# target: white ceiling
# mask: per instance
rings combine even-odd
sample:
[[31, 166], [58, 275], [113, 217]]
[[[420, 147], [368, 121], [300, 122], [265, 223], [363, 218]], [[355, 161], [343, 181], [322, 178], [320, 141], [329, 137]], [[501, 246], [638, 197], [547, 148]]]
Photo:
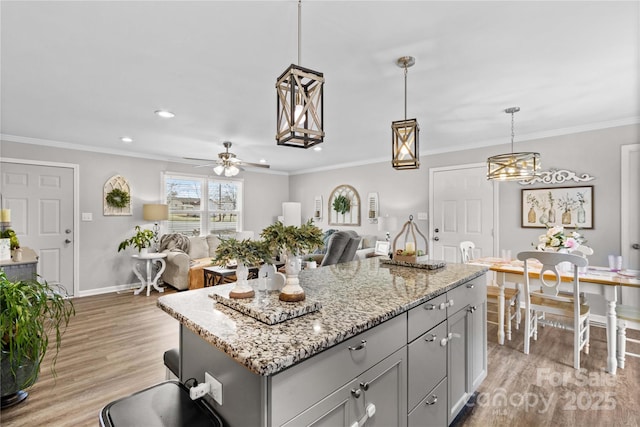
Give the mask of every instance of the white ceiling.
[[[515, 105], [522, 109], [515, 117], [516, 143], [528, 139], [640, 122], [639, 89], [639, 33], [640, 9], [638, 1], [499, 2], [475, 1], [302, 1], [302, 66], [325, 73], [324, 115], [326, 136], [322, 152], [275, 146], [276, 79], [290, 64], [297, 62], [297, 0], [279, 1], [69, 1], [1, 1], [1, 133], [5, 140], [38, 143], [175, 160], [185, 157], [215, 158], [225, 139], [233, 142], [232, 152], [250, 163], [265, 158], [274, 170], [292, 173], [340, 165], [390, 160], [391, 121], [404, 118], [404, 72], [394, 64], [398, 56], [413, 55], [417, 62], [408, 72], [408, 118], [416, 117], [421, 127], [421, 154], [427, 154], [510, 142], [510, 117], [502, 110]], [[169, 109], [178, 116], [166, 121], [152, 114], [156, 109]], [[125, 146], [119, 138], [127, 134], [135, 140]]]

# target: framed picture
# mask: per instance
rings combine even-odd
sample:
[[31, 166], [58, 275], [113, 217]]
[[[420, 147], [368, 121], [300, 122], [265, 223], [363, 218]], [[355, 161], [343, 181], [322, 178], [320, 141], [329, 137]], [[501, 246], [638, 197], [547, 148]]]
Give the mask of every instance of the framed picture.
[[388, 256], [390, 248], [390, 242], [388, 241], [376, 241], [375, 248], [375, 252], [374, 250], [375, 255], [381, 255]]
[[523, 189], [521, 199], [521, 226], [525, 228], [545, 228], [549, 226], [562, 226], [570, 228], [594, 229], [594, 223], [594, 195], [593, 186], [582, 186], [580, 187], [564, 187], [529, 189]]

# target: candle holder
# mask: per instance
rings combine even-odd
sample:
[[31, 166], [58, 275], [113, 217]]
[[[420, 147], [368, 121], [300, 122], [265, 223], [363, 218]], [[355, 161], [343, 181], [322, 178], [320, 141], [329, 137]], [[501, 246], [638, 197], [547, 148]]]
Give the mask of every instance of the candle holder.
[[[393, 242], [392, 251], [392, 259], [395, 261], [415, 264], [415, 263], [428, 260], [427, 251], [427, 239], [417, 226], [413, 221], [413, 216], [409, 215], [409, 220], [405, 222], [401, 230], [395, 238]], [[417, 240], [416, 233], [422, 237], [422, 245], [419, 245]], [[403, 237], [402, 241], [403, 245], [400, 247], [397, 246], [398, 240]]]

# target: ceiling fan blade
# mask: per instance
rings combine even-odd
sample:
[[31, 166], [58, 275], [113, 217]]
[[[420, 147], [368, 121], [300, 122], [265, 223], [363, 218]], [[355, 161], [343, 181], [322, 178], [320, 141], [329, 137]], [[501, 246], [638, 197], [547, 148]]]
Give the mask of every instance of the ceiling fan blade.
[[197, 158], [183, 157], [183, 159], [188, 160], [202, 161], [211, 162], [211, 164], [216, 164], [213, 162], [215, 162], [219, 161], [215, 159], [209, 159]]
[[270, 165], [261, 163], [256, 163], [246, 162], [242, 161], [244, 162], [240, 162], [244, 165], [253, 167], [270, 168]]

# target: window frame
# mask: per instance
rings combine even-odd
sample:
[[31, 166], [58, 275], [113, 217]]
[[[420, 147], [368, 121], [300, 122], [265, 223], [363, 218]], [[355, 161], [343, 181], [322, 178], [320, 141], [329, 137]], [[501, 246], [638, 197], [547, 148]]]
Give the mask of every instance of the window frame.
[[[193, 174], [182, 172], [176, 172], [162, 171], [161, 188], [161, 202], [167, 204], [167, 179], [182, 179], [195, 181], [199, 181], [201, 186], [200, 205], [201, 209], [192, 211], [198, 213], [200, 217], [200, 236], [205, 236], [212, 233], [217, 235], [211, 226], [210, 217], [220, 211], [217, 209], [210, 209], [209, 204], [209, 186], [210, 182], [220, 182], [235, 183], [238, 187], [238, 197], [236, 203], [236, 209], [232, 212], [237, 212], [237, 222], [236, 231], [243, 231], [244, 217], [244, 179], [240, 178], [225, 178], [216, 176], [199, 174]], [[169, 212], [187, 213], [187, 210], [172, 210], [169, 207]], [[164, 227], [166, 232], [168, 227]]]

